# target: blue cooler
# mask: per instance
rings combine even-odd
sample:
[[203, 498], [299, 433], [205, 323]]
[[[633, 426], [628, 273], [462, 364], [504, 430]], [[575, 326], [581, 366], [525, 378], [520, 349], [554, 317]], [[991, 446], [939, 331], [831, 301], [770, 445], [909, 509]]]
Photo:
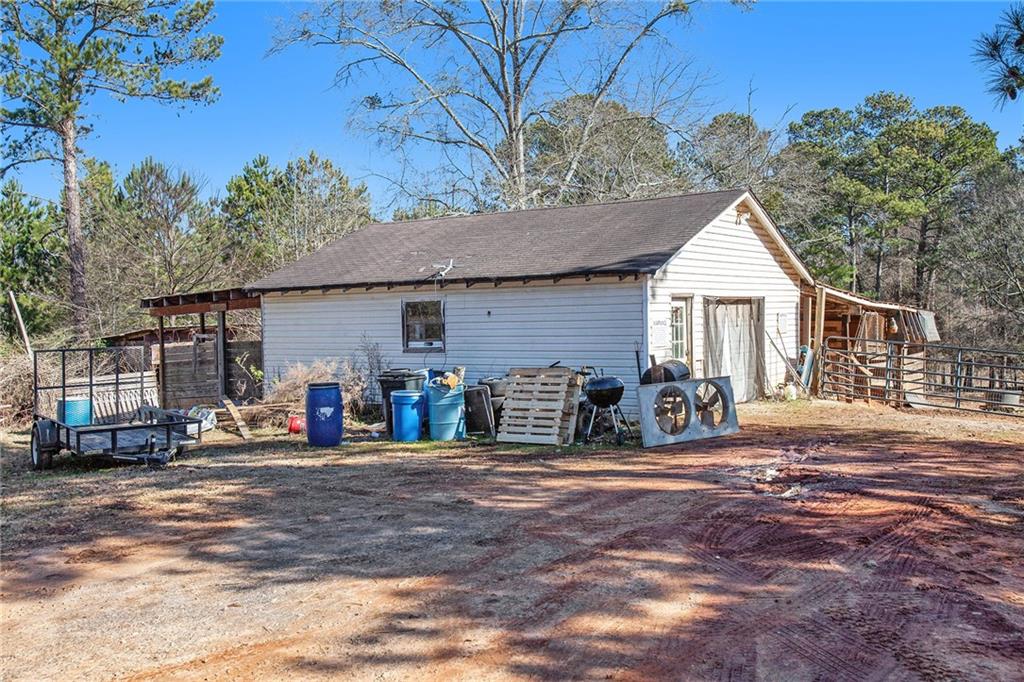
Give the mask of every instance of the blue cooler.
[[68, 426], [88, 426], [92, 424], [92, 403], [88, 397], [79, 397], [77, 398], [69, 398], [57, 401], [57, 420]]

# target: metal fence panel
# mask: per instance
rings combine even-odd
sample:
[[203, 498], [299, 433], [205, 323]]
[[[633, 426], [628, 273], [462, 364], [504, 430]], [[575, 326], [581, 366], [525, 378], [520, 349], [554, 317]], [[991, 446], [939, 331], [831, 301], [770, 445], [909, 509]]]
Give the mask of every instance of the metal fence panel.
[[1024, 418], [1024, 353], [1004, 350], [966, 347], [940, 344], [866, 340], [861, 338], [833, 336], [826, 339], [822, 355], [819, 391], [822, 396], [845, 399], [874, 400], [898, 406], [945, 408], [979, 412], [998, 412]]

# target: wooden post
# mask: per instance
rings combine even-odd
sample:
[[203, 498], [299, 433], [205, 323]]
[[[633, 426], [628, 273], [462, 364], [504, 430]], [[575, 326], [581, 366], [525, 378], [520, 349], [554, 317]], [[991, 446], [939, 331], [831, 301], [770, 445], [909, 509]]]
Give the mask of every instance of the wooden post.
[[959, 409], [961, 401], [962, 374], [962, 348], [958, 348], [955, 361], [954, 372], [952, 379], [954, 388], [954, 406]]
[[206, 327], [206, 322], [205, 313], [200, 313], [200, 333], [205, 334], [207, 330]]
[[222, 397], [227, 397], [227, 381], [226, 374], [228, 354], [227, 350], [226, 327], [226, 311], [222, 310], [218, 312], [217, 323], [217, 352], [218, 384], [220, 393]]
[[[886, 347], [885, 377], [882, 400], [886, 404], [891, 404], [890, 397], [890, 389], [892, 382], [893, 371], [894, 367], [893, 362], [894, 358], [893, 349], [893, 342], [886, 340]], [[869, 402], [870, 404], [870, 386], [869, 388]]]
[[159, 407], [166, 409], [167, 402], [166, 393], [166, 379], [164, 319], [164, 315], [158, 315], [158, 350], [159, 372], [159, 393], [160, 403]]
[[819, 285], [816, 289], [816, 310], [813, 345], [815, 356], [811, 380], [812, 392], [816, 395], [820, 395], [820, 382], [824, 360], [824, 334], [826, 295], [824, 287]]
[[27, 353], [30, 359], [34, 358], [34, 354], [20, 310], [14, 291], [10, 290], [8, 292], [10, 304], [14, 313], [18, 328]]

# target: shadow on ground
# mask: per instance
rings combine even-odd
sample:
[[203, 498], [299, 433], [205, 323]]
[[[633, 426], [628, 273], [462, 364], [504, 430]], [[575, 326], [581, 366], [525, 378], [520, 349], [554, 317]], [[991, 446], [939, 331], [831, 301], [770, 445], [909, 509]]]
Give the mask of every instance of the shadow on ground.
[[[801, 427], [798, 433], [761, 424], [734, 437], [657, 451], [525, 449], [470, 445], [441, 450], [369, 442], [329, 451], [310, 450], [285, 437], [207, 446], [164, 469], [67, 465], [46, 476], [13, 471], [4, 498], [4, 603], [17, 606], [13, 635], [26, 637], [34, 631], [16, 618], [40, 617], [97, 574], [121, 576], [147, 556], [176, 556], [145, 570], [167, 591], [202, 585], [191, 617], [197, 624], [265, 618], [264, 635], [240, 637], [231, 648], [184, 648], [174, 656], [106, 672], [182, 673], [200, 675], [273, 674], [370, 676], [381, 671], [452, 677], [521, 675], [540, 678], [863, 679], [869, 677], [1008, 678], [1024, 669], [1024, 532], [1024, 465], [1018, 445], [830, 425]], [[202, 601], [230, 606], [206, 614]], [[12, 660], [30, 668], [37, 659], [27, 655]], [[284, 638], [278, 624], [297, 636]]]

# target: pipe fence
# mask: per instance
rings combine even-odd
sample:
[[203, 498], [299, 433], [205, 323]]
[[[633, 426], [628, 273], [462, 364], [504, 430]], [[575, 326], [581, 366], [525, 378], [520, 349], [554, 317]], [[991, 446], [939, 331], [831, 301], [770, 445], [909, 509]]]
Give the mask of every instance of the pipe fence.
[[875, 400], [891, 405], [927, 408], [931, 407], [990, 413], [996, 412], [1024, 418], [1024, 353], [1004, 350], [899, 341], [882, 341], [851, 337], [832, 336], [826, 339], [821, 360], [820, 395], [842, 399]]

